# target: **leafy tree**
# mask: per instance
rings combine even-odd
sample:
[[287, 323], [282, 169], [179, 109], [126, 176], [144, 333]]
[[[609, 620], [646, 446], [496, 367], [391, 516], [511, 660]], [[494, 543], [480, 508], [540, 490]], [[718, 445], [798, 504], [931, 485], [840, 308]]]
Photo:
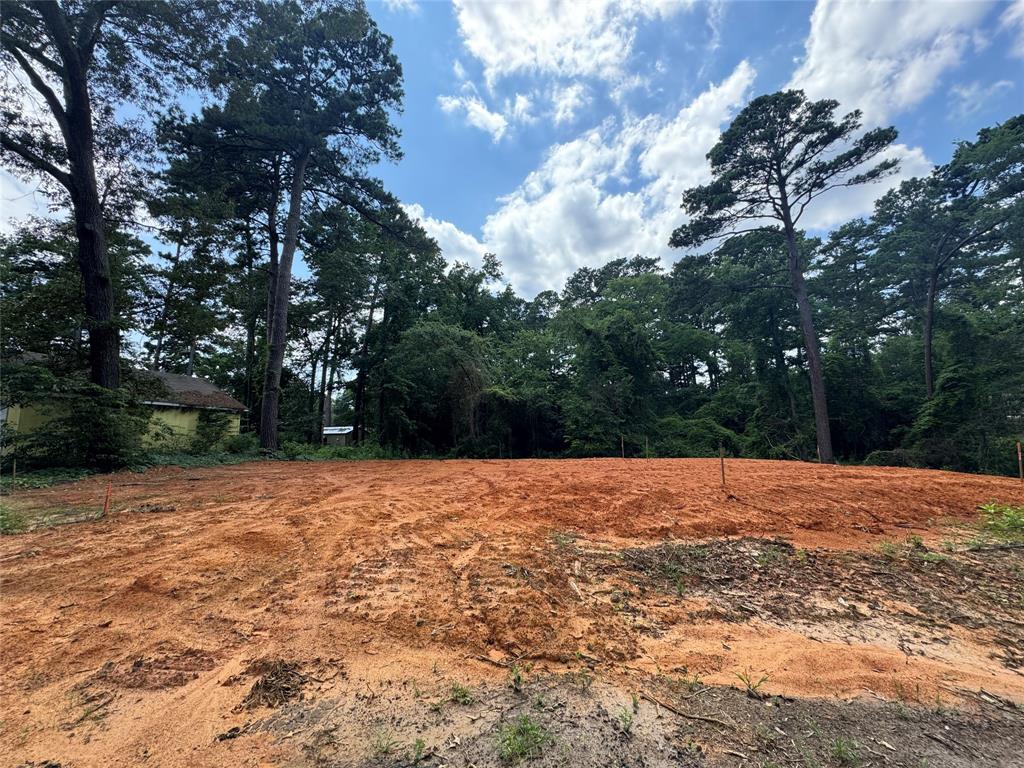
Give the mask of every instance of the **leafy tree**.
[[798, 246], [797, 227], [808, 205], [821, 195], [835, 188], [853, 186], [876, 180], [895, 170], [896, 160], [883, 160], [868, 169], [864, 167], [889, 146], [896, 136], [895, 128], [877, 128], [853, 139], [860, 126], [860, 111], [854, 111], [838, 120], [833, 116], [839, 103], [832, 100], [808, 101], [802, 91], [784, 91], [756, 98], [744, 108], [708, 154], [713, 178], [712, 183], [686, 191], [683, 206], [692, 219], [674, 231], [669, 243], [674, 247], [694, 247], [726, 234], [734, 234], [746, 228], [765, 229], [767, 220], [776, 222], [785, 238], [789, 279], [798, 307], [808, 363], [820, 461], [830, 463], [834, 460], [819, 343], [805, 281], [806, 258]]
[[[267, 221], [270, 234], [270, 278], [267, 321], [268, 351], [262, 394], [260, 437], [264, 449], [277, 449], [281, 376], [286, 350], [292, 267], [302, 225], [304, 198], [309, 194], [323, 194], [364, 209], [362, 197], [383, 195], [375, 184], [360, 177], [360, 170], [382, 156], [398, 158], [397, 131], [390, 122], [391, 113], [401, 105], [401, 68], [391, 51], [391, 39], [379, 30], [361, 2], [337, 2], [306, 5], [287, 1], [259, 5], [242, 34], [228, 41], [227, 50], [211, 78], [225, 95], [223, 103], [205, 109], [201, 120], [192, 126], [194, 136], [207, 140], [214, 153], [225, 149], [231, 155], [239, 151], [255, 159], [273, 175]], [[277, 215], [279, 202], [284, 212], [279, 254]]]
[[925, 392], [930, 399], [935, 391], [934, 357], [933, 348], [937, 300], [943, 289], [991, 264], [990, 254], [1002, 259], [1008, 230], [1024, 217], [1024, 119], [1022, 115], [980, 132], [976, 142], [960, 142], [950, 163], [937, 168], [929, 178], [908, 180], [882, 198], [875, 207], [875, 224], [884, 231], [879, 268], [892, 273], [906, 297], [921, 310]]
[[[4, 2], [0, 32], [5, 68], [18, 74], [5, 82], [0, 137], [8, 166], [27, 175], [42, 175], [60, 187], [70, 200], [77, 241], [77, 261], [83, 284], [92, 382], [111, 389], [119, 385], [120, 338], [108, 246], [109, 193], [132, 187], [118, 178], [140, 146], [136, 125], [116, 118], [116, 107], [125, 102], [159, 101], [172, 86], [188, 86], [201, 82], [201, 69], [218, 43], [215, 31], [223, 28], [228, 4], [199, 0], [184, 0], [174, 3], [84, 2], [80, 0], [21, 2]], [[34, 92], [45, 104], [43, 111], [25, 108]]]

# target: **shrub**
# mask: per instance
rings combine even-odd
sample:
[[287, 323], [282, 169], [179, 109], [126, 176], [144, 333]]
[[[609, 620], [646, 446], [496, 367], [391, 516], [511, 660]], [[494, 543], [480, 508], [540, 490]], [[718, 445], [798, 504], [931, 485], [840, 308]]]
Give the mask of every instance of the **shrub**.
[[257, 435], [253, 433], [245, 433], [241, 434], [229, 435], [224, 439], [222, 447], [225, 453], [234, 454], [254, 454], [259, 452], [259, 443]]
[[81, 374], [58, 376], [43, 366], [33, 364], [18, 366], [7, 372], [3, 397], [4, 405], [28, 406], [39, 413], [44, 421], [29, 432], [12, 434], [10, 441], [11, 452], [25, 468], [86, 467], [107, 471], [136, 464], [144, 458], [143, 437], [148, 429], [150, 410], [139, 403], [131, 381], [117, 391], [103, 388], [86, 381]]
[[223, 441], [228, 437], [227, 433], [230, 422], [230, 415], [224, 412], [203, 410], [199, 413], [197, 421], [196, 431], [189, 441], [189, 451], [196, 454], [212, 452], [222, 445]]
[[863, 465], [870, 466], [899, 467], [911, 467], [915, 465], [909, 452], [902, 449], [896, 449], [894, 450], [878, 450], [870, 452], [863, 461]]

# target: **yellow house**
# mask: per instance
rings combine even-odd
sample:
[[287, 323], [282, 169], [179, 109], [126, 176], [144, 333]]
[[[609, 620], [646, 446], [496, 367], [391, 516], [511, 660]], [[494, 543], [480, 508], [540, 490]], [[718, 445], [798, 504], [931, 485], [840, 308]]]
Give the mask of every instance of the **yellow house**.
[[[247, 410], [245, 406], [207, 380], [197, 377], [164, 372], [138, 371], [137, 375], [151, 377], [161, 383], [163, 392], [158, 398], [142, 402], [152, 409], [151, 428], [146, 441], [151, 444], [184, 442], [196, 435], [202, 422], [223, 421], [223, 436], [239, 435], [241, 414]], [[46, 408], [29, 405], [0, 408], [0, 422], [8, 429], [23, 433], [31, 432], [55, 417], [59, 412], [50, 403]]]
[[241, 415], [246, 409], [244, 405], [208, 381], [198, 377], [162, 372], [145, 372], [147, 376], [157, 379], [163, 386], [166, 392], [161, 398], [142, 402], [153, 409], [151, 439], [156, 440], [167, 438], [188, 438], [196, 434], [201, 421], [219, 414], [225, 416], [224, 435], [239, 435]]

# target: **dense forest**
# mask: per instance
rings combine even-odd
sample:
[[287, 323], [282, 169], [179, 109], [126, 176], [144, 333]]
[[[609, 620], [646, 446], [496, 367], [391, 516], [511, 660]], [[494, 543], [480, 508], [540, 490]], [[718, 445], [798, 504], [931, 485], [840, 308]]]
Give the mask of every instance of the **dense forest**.
[[[518, 457], [575, 456], [738, 456], [921, 466], [1015, 474], [1014, 442], [1024, 433], [1024, 115], [964, 138], [946, 163], [883, 194], [871, 214], [824, 235], [800, 229], [801, 214], [838, 188], [874, 183], [897, 170], [885, 151], [897, 137], [894, 129], [866, 130], [834, 101], [809, 101], [798, 90], [762, 95], [743, 108], [708, 155], [711, 177], [680, 200], [679, 229], [665, 235], [679, 258], [669, 267], [660, 259], [630, 252], [602, 266], [578, 268], [561, 289], [524, 298], [502, 280], [501, 254], [488, 254], [479, 266], [451, 262], [372, 173], [378, 162], [401, 162], [394, 116], [402, 105], [402, 72], [388, 39], [361, 4], [184, 2], [176, 4], [4, 4], [4, 63], [19, 75], [4, 86], [3, 165], [51, 192], [56, 215], [25, 221], [2, 241], [4, 404], [30, 403], [59, 393], [75, 414], [10, 449], [28, 464], [137, 462], [145, 422], [138, 368], [205, 376], [247, 405], [242, 438], [230, 440], [232, 449], [309, 454], [327, 424], [352, 425], [357, 445], [335, 455]], [[204, 95], [196, 110], [161, 106], [175, 89]], [[28, 93], [38, 110], [19, 109]]]

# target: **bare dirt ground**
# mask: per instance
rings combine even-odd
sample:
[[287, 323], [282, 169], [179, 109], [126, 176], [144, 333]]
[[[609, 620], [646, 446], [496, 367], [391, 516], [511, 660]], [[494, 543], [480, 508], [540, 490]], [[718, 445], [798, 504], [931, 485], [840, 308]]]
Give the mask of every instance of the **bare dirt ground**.
[[1015, 480], [900, 469], [848, 468], [765, 461], [730, 461], [725, 489], [715, 460], [266, 462], [202, 469], [163, 469], [104, 477], [22, 494], [10, 504], [59, 509], [93, 506], [112, 478], [113, 511], [102, 519], [0, 538], [3, 626], [0, 653], [0, 765], [31, 766], [482, 766], [514, 764], [584, 766], [1024, 766], [1024, 549], [956, 546], [983, 501], [1024, 504], [1024, 490]]

